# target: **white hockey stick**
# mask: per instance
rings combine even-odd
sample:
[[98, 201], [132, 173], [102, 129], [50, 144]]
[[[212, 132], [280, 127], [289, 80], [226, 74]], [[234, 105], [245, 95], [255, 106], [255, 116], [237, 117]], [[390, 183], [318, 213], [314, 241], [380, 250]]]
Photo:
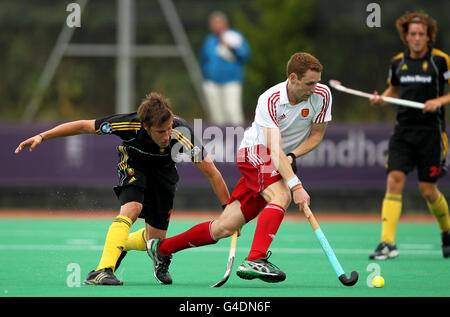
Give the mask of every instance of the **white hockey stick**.
[[[335, 89], [346, 93], [355, 95], [367, 98], [370, 98], [374, 96], [373, 94], [367, 93], [353, 89], [348, 88], [342, 85], [340, 81], [334, 80], [330, 80], [329, 83], [331, 87]], [[390, 103], [405, 106], [419, 109], [423, 109], [425, 104], [421, 103], [412, 101], [398, 98], [380, 96], [384, 101]]]
[[236, 246], [238, 234], [237, 230], [232, 236], [230, 248], [229, 253], [229, 257], [228, 259], [226, 271], [222, 280], [218, 282], [215, 284], [211, 285], [211, 287], [219, 287], [226, 283], [231, 274], [232, 269], [235, 257], [236, 250]]

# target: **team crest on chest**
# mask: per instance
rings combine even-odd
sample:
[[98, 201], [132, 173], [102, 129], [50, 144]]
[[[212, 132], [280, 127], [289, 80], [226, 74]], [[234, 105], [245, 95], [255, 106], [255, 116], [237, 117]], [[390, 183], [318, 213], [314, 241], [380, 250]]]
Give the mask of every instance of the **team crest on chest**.
[[422, 69], [425, 73], [428, 69], [428, 62], [426, 61], [424, 61], [422, 65]]
[[307, 107], [306, 109], [302, 109], [301, 114], [303, 117], [307, 117], [309, 114], [309, 110]]

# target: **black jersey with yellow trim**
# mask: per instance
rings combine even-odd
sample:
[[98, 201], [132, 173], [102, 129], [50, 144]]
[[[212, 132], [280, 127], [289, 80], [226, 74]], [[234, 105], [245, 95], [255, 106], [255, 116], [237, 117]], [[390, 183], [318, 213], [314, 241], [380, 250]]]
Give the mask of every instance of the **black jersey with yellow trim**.
[[199, 139], [195, 136], [193, 130], [185, 120], [177, 116], [174, 116], [170, 141], [167, 147], [162, 148], [155, 143], [146, 132], [136, 112], [131, 113], [114, 115], [95, 120], [95, 133], [99, 135], [107, 135], [112, 134], [120, 137], [122, 141], [122, 145], [120, 149], [127, 154], [132, 161], [147, 168], [155, 168], [173, 166], [175, 162], [181, 159], [180, 154], [185, 154], [194, 162], [201, 162], [207, 154]]
[[[445, 83], [450, 84], [450, 59], [448, 55], [438, 49], [429, 47], [427, 54], [423, 58], [417, 59], [410, 58], [409, 49], [404, 52], [397, 54], [392, 60], [388, 78], [388, 84], [399, 88], [399, 98], [409, 100], [420, 102], [425, 102], [443, 95]], [[423, 113], [422, 110], [401, 106], [397, 106], [397, 121], [398, 125], [410, 128], [425, 129], [438, 129], [445, 130], [445, 111], [444, 107], [439, 108], [435, 113]]]

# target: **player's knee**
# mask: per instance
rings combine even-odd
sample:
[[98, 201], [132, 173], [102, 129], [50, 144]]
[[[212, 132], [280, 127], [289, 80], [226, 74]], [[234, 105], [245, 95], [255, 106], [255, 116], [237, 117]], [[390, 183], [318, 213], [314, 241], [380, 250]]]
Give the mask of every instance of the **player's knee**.
[[395, 193], [397, 194], [402, 192], [406, 178], [405, 174], [401, 172], [395, 171], [391, 172], [390, 172], [388, 176], [387, 183], [388, 192]]
[[439, 196], [439, 193], [436, 187], [434, 186], [423, 186], [419, 185], [419, 188], [421, 193], [425, 200], [432, 202], [436, 200]]
[[227, 227], [223, 228], [222, 233], [222, 234], [221, 238], [225, 238], [231, 236], [236, 230], [237, 229]]
[[230, 236], [238, 229], [233, 226], [228, 224], [228, 225], [220, 221], [214, 221], [212, 225], [212, 234], [215, 240], [219, 240]]
[[142, 210], [143, 206], [142, 204], [138, 202], [132, 201], [133, 202], [128, 202], [122, 205], [120, 209], [120, 214], [129, 218], [134, 222], [138, 217]]
[[278, 205], [286, 209], [289, 205], [291, 202], [291, 192], [288, 190], [283, 190], [279, 192], [275, 195], [275, 196], [270, 202]]
[[236, 230], [234, 228], [226, 227], [220, 227], [216, 234], [215, 232], [213, 235], [215, 239], [216, 240], [217, 240], [231, 236]]

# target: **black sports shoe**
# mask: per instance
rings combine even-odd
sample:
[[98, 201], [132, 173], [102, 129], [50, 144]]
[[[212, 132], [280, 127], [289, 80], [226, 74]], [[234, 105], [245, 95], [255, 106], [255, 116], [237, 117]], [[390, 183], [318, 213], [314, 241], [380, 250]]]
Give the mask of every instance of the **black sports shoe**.
[[450, 231], [446, 231], [448, 232], [444, 232], [441, 234], [442, 244], [442, 253], [444, 258], [446, 258], [450, 257]]
[[83, 283], [89, 285], [123, 285], [123, 282], [116, 278], [111, 268], [104, 268], [104, 269], [96, 271], [91, 271], [88, 275], [86, 279]]
[[370, 254], [369, 259], [382, 260], [390, 259], [393, 258], [397, 257], [399, 253], [395, 244], [390, 244], [386, 242], [381, 242], [372, 254]]
[[248, 280], [258, 278], [266, 282], [273, 283], [284, 281], [286, 278], [286, 274], [268, 260], [271, 255], [271, 250], [267, 254], [266, 258], [250, 261], [246, 258], [242, 264], [237, 268], [236, 274], [241, 278]]
[[169, 264], [170, 266], [172, 256], [166, 256], [159, 254], [158, 249], [162, 239], [151, 239], [147, 241], [147, 252], [150, 257], [153, 261], [154, 265], [154, 275], [158, 282], [162, 284], [172, 284], [172, 279], [168, 270]]

